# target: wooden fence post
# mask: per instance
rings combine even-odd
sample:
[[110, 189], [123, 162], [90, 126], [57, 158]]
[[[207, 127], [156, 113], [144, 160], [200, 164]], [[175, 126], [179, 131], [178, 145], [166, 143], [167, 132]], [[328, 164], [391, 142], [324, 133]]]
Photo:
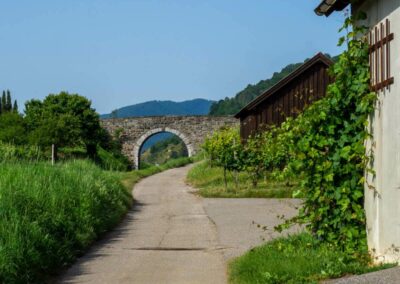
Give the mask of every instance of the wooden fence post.
[[52, 144], [51, 149], [52, 150], [51, 155], [51, 160], [53, 166], [55, 163], [55, 146], [56, 145]]

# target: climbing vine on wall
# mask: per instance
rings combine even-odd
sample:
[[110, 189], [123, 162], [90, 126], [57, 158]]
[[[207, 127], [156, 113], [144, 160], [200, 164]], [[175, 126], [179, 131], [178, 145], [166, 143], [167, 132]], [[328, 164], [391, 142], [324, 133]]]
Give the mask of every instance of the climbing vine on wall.
[[331, 69], [331, 73], [335, 80], [328, 88], [326, 97], [310, 107], [290, 125], [289, 130], [296, 138], [292, 149], [289, 167], [294, 172], [301, 173], [302, 179], [302, 193], [305, 197], [304, 207], [300, 211], [300, 215], [291, 221], [306, 223], [309, 229], [320, 239], [341, 247], [351, 253], [366, 251], [366, 224], [364, 208], [364, 172], [368, 164], [364, 142], [370, 136], [367, 129], [368, 117], [373, 110], [376, 99], [376, 94], [370, 91], [369, 84], [370, 80], [368, 56], [368, 45], [365, 35], [366, 28], [352, 24], [366, 17], [361, 13], [356, 18], [352, 17], [347, 18], [342, 29], [352, 29], [346, 36], [340, 39], [339, 44], [348, 44], [346, 49]]

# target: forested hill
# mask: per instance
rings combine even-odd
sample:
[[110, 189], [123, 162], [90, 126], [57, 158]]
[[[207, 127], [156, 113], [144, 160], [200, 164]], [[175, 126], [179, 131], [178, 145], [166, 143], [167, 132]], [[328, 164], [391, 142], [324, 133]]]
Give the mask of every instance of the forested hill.
[[[231, 98], [226, 98], [212, 104], [210, 110], [210, 115], [231, 115], [235, 114], [239, 111], [250, 102], [266, 90], [270, 88], [297, 68], [304, 63], [296, 63], [294, 64], [290, 64], [285, 67], [279, 72], [273, 73], [272, 77], [266, 80], [262, 80], [255, 85], [249, 84], [245, 89], [241, 91]], [[328, 54], [324, 54], [333, 60], [337, 60], [337, 57], [332, 57]], [[307, 58], [304, 62], [308, 60]]]
[[103, 118], [121, 118], [135, 116], [149, 116], [172, 115], [206, 115], [210, 112], [210, 107], [213, 102], [209, 100], [203, 99], [194, 99], [181, 102], [165, 101], [150, 101], [120, 108], [116, 110], [109, 114], [100, 115]]

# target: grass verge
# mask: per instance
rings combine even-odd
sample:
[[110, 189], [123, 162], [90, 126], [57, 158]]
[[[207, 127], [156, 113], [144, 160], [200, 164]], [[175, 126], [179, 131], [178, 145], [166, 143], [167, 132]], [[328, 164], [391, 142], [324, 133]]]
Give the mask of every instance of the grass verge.
[[114, 227], [126, 213], [132, 204], [132, 197], [130, 192], [134, 184], [142, 178], [168, 169], [186, 165], [193, 161], [187, 158], [172, 160], [163, 165], [142, 170], [123, 173], [119, 172], [106, 172], [91, 162], [86, 160], [72, 161], [52, 166], [48, 163], [8, 162], [0, 163], [0, 283], [44, 283], [48, 278], [73, 262], [77, 256], [82, 255], [86, 250], [100, 235]]
[[308, 233], [301, 234], [277, 239], [251, 250], [247, 253], [231, 262], [229, 269], [230, 277], [230, 282], [235, 284], [278, 283], [317, 283], [322, 279], [337, 278], [346, 275], [357, 274], [361, 274], [395, 266], [392, 264], [377, 266], [371, 266], [368, 255], [357, 259], [352, 258], [342, 251], [329, 245], [318, 242]]
[[72, 262], [79, 255], [100, 235], [118, 223], [131, 205], [132, 199], [130, 194], [121, 183], [117, 174], [104, 171], [89, 161], [76, 161], [52, 166], [47, 163], [0, 163], [0, 283], [42, 283], [47, 276]]
[[207, 162], [203, 161], [194, 166], [189, 172], [186, 181], [199, 190], [199, 194], [204, 197], [238, 198], [254, 197], [255, 198], [291, 198], [294, 191], [297, 190], [296, 183], [280, 182], [261, 179], [256, 187], [253, 187], [251, 180], [248, 174], [243, 172], [239, 173], [238, 178], [238, 187], [236, 187], [233, 174], [228, 174], [228, 186], [226, 190], [225, 188], [223, 176], [223, 169], [218, 167], [210, 167]]

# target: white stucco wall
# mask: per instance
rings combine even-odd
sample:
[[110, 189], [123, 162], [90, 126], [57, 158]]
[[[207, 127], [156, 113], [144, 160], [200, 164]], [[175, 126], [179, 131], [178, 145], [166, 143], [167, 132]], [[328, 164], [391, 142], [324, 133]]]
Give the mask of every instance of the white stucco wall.
[[390, 262], [400, 260], [400, 141], [400, 0], [370, 0], [354, 10], [360, 9], [368, 14], [367, 24], [372, 27], [388, 18], [390, 22], [391, 30], [394, 34], [394, 39], [391, 43], [391, 74], [394, 78], [394, 84], [391, 85], [389, 90], [383, 90], [378, 93], [378, 102], [375, 111], [370, 120], [370, 128], [373, 134], [373, 140], [367, 142], [367, 150], [373, 150], [375, 158], [372, 164], [376, 174], [367, 173], [365, 189], [365, 206], [367, 221], [368, 244], [371, 251], [375, 256], [377, 261]]

